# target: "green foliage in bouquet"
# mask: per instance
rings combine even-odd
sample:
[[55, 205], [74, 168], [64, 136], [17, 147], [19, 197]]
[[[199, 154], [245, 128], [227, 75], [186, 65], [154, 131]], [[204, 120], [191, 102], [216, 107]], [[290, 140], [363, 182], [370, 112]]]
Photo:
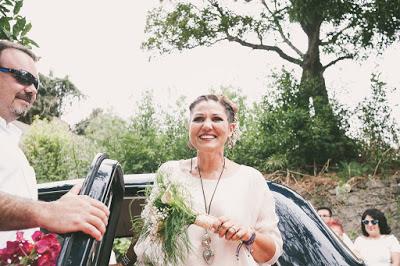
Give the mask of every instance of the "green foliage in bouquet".
[[[152, 190], [146, 190], [146, 195], [147, 203], [140, 218], [133, 221], [134, 228], [143, 221], [143, 226], [140, 233], [144, 237], [149, 237], [153, 243], [161, 243], [161, 248], [165, 265], [166, 264], [176, 265], [183, 261], [190, 249], [190, 242], [187, 233], [187, 227], [195, 222], [197, 215], [188, 205], [188, 195], [182, 185], [176, 182], [170, 181], [167, 177], [165, 173], [159, 172], [156, 176], [155, 184]], [[152, 261], [158, 261], [160, 258], [146, 258]]]

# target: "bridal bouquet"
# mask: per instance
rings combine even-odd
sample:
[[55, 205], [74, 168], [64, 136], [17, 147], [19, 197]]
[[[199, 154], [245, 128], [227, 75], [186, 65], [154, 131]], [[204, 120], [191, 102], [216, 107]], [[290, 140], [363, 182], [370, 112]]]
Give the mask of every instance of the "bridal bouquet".
[[[156, 176], [154, 187], [151, 191], [146, 191], [146, 205], [141, 215], [142, 227], [140, 234], [142, 241], [145, 237], [153, 247], [158, 245], [160, 251], [149, 253], [152, 254], [145, 259], [150, 263], [159, 262], [156, 264], [169, 264], [176, 265], [184, 259], [190, 249], [190, 243], [186, 230], [189, 225], [195, 224], [204, 228], [210, 229], [216, 218], [205, 214], [201, 214], [194, 212], [188, 204], [190, 197], [186, 189], [182, 184], [170, 180], [165, 173], [159, 172]], [[138, 219], [134, 225], [138, 225]]]
[[51, 233], [47, 234], [40, 231], [36, 231], [32, 236], [33, 243], [23, 238], [23, 232], [19, 231], [16, 234], [16, 241], [7, 241], [7, 245], [6, 248], [0, 249], [0, 265], [14, 265], [23, 266], [27, 265], [34, 266], [49, 266], [56, 265], [56, 261], [61, 249], [61, 246], [57, 239], [56, 235]]

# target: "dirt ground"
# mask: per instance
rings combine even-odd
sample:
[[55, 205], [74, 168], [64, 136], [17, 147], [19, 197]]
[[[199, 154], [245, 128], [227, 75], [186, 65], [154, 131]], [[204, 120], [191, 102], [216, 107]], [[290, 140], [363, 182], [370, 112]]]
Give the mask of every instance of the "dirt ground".
[[360, 226], [361, 215], [367, 208], [376, 208], [384, 212], [393, 233], [400, 240], [400, 172], [397, 173], [387, 178], [371, 177], [353, 177], [344, 184], [340, 184], [335, 176], [303, 176], [299, 178], [294, 177], [295, 173], [284, 176], [271, 175], [266, 177], [271, 180], [281, 183], [291, 188], [310, 201], [315, 208], [322, 206], [326, 206], [331, 208], [333, 212], [333, 216], [342, 221], [345, 231], [353, 241], [361, 233]]

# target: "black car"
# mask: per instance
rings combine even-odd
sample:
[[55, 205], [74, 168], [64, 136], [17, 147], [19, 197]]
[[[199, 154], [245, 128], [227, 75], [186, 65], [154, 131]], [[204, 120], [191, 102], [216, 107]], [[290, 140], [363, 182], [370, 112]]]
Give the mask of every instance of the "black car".
[[[151, 186], [154, 179], [154, 174], [123, 175], [121, 168], [117, 161], [107, 159], [105, 155], [99, 154], [92, 164], [90, 172], [85, 180], [81, 193], [100, 200], [110, 208], [110, 216], [106, 234], [100, 242], [82, 233], [75, 233], [64, 236], [63, 246], [58, 261], [58, 265], [108, 265], [110, 255], [114, 238], [127, 237], [132, 237], [130, 215], [139, 215], [144, 201], [143, 191], [145, 187]], [[272, 192], [276, 202], [276, 212], [280, 219], [279, 226], [283, 240], [283, 254], [275, 265], [283, 266], [296, 265], [303, 266], [310, 265], [314, 266], [341, 265], [364, 265], [336, 236], [324, 223], [319, 217], [313, 207], [298, 194], [289, 188], [276, 183], [267, 181], [266, 183]], [[47, 201], [56, 200], [69, 190], [77, 180], [48, 183], [39, 185], [39, 199]]]

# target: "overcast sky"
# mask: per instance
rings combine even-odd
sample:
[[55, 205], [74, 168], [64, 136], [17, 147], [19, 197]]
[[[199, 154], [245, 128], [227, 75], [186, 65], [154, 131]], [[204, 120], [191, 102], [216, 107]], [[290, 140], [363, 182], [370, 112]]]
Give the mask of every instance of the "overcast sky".
[[[159, 0], [118, 0], [114, 1], [74, 0], [41, 0], [37, 1], [24, 1], [23, 13], [33, 26], [29, 36], [41, 46], [34, 51], [43, 58], [39, 61], [39, 71], [47, 75], [51, 69], [58, 78], [68, 75], [70, 79], [87, 98], [67, 109], [63, 119], [73, 124], [87, 117], [95, 107], [111, 110], [116, 114], [125, 118], [135, 110], [135, 103], [146, 89], [150, 89], [154, 91], [156, 101], [163, 104], [167, 101], [174, 102], [179, 96], [184, 95], [190, 100], [196, 96], [207, 92], [210, 87], [231, 86], [239, 89], [252, 102], [260, 99], [269, 83], [268, 76], [273, 69], [280, 69], [285, 62], [274, 54], [251, 50], [235, 44], [225, 42], [208, 48], [201, 47], [181, 53], [159, 56], [149, 61], [149, 53], [140, 49], [140, 45], [144, 38], [145, 17], [148, 10], [159, 4]], [[343, 103], [353, 106], [368, 94], [370, 76], [372, 71], [382, 72], [382, 78], [392, 87], [400, 88], [400, 76], [397, 71], [400, 60], [399, 45], [389, 49], [380, 57], [373, 57], [362, 63], [340, 63], [328, 69], [325, 75], [328, 87], [336, 89], [330, 91]], [[390, 97], [396, 116], [400, 118], [400, 108], [397, 103], [400, 98], [400, 92], [398, 91]]]

